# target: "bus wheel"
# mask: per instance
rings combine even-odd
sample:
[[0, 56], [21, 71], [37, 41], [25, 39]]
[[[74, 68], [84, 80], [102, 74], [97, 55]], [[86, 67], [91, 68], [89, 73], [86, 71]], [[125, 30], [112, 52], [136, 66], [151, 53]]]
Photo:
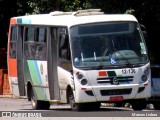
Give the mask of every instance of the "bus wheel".
[[140, 110], [138, 111], [145, 109], [146, 108], [146, 104], [145, 100], [137, 100], [131, 103], [133, 111], [134, 110]]
[[69, 102], [70, 105], [72, 110], [75, 111], [81, 111], [82, 109], [82, 105], [84, 104], [76, 103], [75, 102], [74, 96], [72, 91], [70, 89], [68, 97], [70, 98], [68, 98]]
[[36, 100], [33, 90], [31, 90], [31, 100], [32, 108], [36, 110], [43, 109], [47, 110], [48, 109], [50, 108], [50, 103], [47, 101], [42, 101]]

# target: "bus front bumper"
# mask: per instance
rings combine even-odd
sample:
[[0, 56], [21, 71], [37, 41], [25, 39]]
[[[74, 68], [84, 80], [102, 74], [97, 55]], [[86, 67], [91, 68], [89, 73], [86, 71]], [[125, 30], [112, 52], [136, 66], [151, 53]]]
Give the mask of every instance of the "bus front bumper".
[[151, 97], [151, 89], [150, 84], [144, 83], [146, 84], [136, 84], [124, 85], [120, 85], [104, 86], [106, 85], [100, 86], [93, 86], [77, 87], [77, 89], [75, 91], [75, 102], [77, 103], [94, 102], [110, 102], [121, 101], [135, 99], [143, 99]]

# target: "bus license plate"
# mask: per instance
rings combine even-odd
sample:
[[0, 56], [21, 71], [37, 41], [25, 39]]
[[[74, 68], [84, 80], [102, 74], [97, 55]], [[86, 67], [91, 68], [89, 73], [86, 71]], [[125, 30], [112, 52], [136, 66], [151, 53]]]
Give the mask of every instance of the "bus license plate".
[[110, 101], [123, 101], [123, 96], [117, 96], [115, 97], [110, 97]]

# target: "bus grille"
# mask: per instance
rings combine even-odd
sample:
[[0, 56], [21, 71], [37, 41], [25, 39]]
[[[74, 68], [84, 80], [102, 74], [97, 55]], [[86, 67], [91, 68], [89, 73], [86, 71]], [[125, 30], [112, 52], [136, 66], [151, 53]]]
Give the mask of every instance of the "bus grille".
[[113, 84], [113, 80], [116, 79], [117, 80], [119, 84], [131, 84], [131, 83], [133, 80], [133, 76], [124, 76], [122, 77], [109, 77], [101, 78], [97, 78], [97, 83], [108, 83]]
[[122, 89], [108, 90], [100, 90], [100, 92], [102, 96], [113, 95], [122, 95], [131, 94], [132, 90], [131, 88], [127, 89]]

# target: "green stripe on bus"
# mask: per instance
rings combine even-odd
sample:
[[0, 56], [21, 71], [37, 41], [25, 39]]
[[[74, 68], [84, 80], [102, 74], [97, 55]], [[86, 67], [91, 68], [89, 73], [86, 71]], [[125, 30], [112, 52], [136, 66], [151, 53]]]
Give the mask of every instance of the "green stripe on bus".
[[117, 76], [115, 71], [107, 71], [109, 77]]
[[[29, 70], [33, 84], [37, 86], [41, 86], [40, 81], [38, 78], [38, 76], [35, 65], [33, 60], [27, 60], [29, 68]], [[43, 88], [41, 87], [34, 87], [38, 100], [44, 100], [45, 98], [44, 91], [43, 93]]]
[[22, 23], [22, 18], [17, 18], [17, 23]]

